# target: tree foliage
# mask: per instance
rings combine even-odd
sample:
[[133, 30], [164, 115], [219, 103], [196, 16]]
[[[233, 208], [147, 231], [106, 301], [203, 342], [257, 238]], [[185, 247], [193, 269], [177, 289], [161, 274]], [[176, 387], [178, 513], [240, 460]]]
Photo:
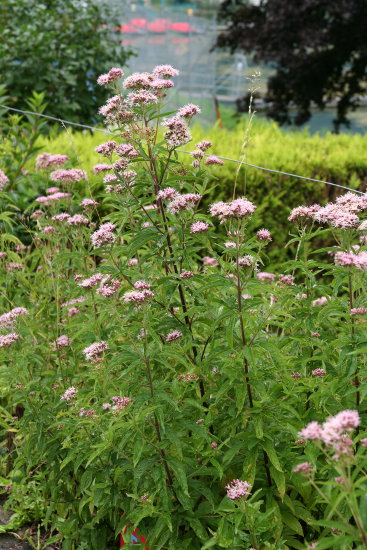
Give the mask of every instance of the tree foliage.
[[94, 1], [84, 2], [80, 0], [42, 0], [1, 0], [0, 5], [0, 80], [8, 89], [14, 107], [22, 108], [26, 107], [26, 100], [34, 91], [47, 93], [48, 102], [47, 113], [58, 117], [86, 122], [94, 118], [96, 109], [106, 99], [106, 91], [96, 84], [97, 76], [116, 62], [123, 66], [130, 53], [124, 50], [107, 24], [110, 20], [108, 8]]
[[232, 51], [239, 49], [254, 53], [256, 61], [270, 63], [276, 68], [275, 74], [269, 77], [266, 98], [269, 108], [269, 116], [283, 124], [291, 121], [289, 106], [294, 105], [298, 111], [293, 121], [297, 124], [302, 124], [310, 118], [310, 108], [313, 104], [322, 109], [330, 99], [337, 99], [337, 113], [334, 123], [337, 130], [341, 124], [348, 124], [347, 113], [359, 105], [361, 95], [366, 94], [367, 56], [366, 27], [367, 23], [367, 3], [363, 0], [305, 0], [301, 2], [277, 0], [262, 0], [258, 6], [249, 5], [248, 1], [240, 1], [225, 0], [221, 6], [218, 17], [228, 22], [228, 29], [218, 37], [216, 47], [230, 47]]

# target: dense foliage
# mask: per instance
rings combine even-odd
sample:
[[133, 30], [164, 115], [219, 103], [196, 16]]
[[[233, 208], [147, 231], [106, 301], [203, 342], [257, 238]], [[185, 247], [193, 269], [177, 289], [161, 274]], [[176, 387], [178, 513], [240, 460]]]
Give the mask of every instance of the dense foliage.
[[[366, 94], [367, 64], [367, 47], [365, 37], [365, 30], [367, 23], [367, 3], [363, 0], [306, 0], [302, 2], [277, 0], [262, 0], [257, 6], [245, 0], [224, 0], [219, 11], [218, 18], [228, 23], [228, 29], [218, 37], [217, 46], [253, 52], [256, 60], [269, 63], [277, 70], [269, 79], [266, 101], [269, 105], [268, 114], [282, 124], [293, 121], [297, 124], [302, 124], [310, 118], [310, 110], [312, 103], [322, 109], [330, 99], [337, 99], [337, 115], [334, 122], [336, 129], [342, 124], [348, 124], [347, 114], [359, 104], [360, 96]], [[297, 113], [293, 120], [289, 111], [291, 104], [296, 107]]]
[[26, 108], [26, 99], [33, 91], [46, 93], [48, 102], [47, 113], [60, 118], [84, 122], [95, 119], [97, 106], [106, 99], [105, 90], [96, 84], [97, 75], [118, 58], [121, 65], [127, 60], [129, 52], [124, 50], [117, 39], [109, 15], [108, 4], [96, 1], [70, 0], [45, 0], [41, 2], [37, 0], [1, 0], [0, 5], [0, 80], [11, 92], [11, 102], [13, 107]]
[[[189, 122], [200, 110], [190, 103], [174, 114], [165, 112], [165, 94], [177, 72], [171, 66], [158, 66], [151, 75], [133, 75], [124, 80], [124, 95], [118, 83], [123, 71], [114, 68], [100, 80], [113, 88], [114, 95], [101, 109], [114, 132], [113, 139], [96, 146], [101, 160], [92, 170], [104, 184], [94, 184], [88, 172], [62, 152], [41, 152], [27, 177], [32, 204], [21, 213], [24, 230], [32, 242], [27, 246], [12, 232], [21, 190], [11, 186], [11, 172], [0, 171], [2, 246], [1, 252], [0, 345], [1, 421], [4, 457], [2, 485], [13, 514], [7, 530], [29, 521], [41, 522], [52, 543], [65, 550], [109, 549], [122, 531], [127, 539], [135, 528], [148, 539], [149, 550], [263, 549], [325, 549], [346, 550], [366, 548], [367, 440], [365, 402], [367, 391], [365, 350], [367, 244], [366, 195], [354, 193], [338, 196], [334, 203], [295, 208], [290, 214], [296, 246], [295, 257], [276, 273], [266, 271], [266, 249], [275, 244], [268, 229], [251, 230], [262, 210], [240, 193], [226, 202], [214, 199], [209, 210], [200, 204], [210, 191], [209, 165], [219, 177], [223, 162], [210, 153], [211, 142], [203, 138], [192, 152], [190, 165], [181, 163], [176, 150], [191, 141]], [[334, 241], [328, 252], [316, 248], [317, 239], [326, 234]]]

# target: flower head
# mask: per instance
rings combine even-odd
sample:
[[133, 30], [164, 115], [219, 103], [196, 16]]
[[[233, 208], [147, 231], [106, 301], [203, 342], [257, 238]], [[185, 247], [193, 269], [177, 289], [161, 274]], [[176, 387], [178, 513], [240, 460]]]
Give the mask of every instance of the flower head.
[[104, 245], [108, 245], [112, 244], [115, 240], [115, 236], [112, 231], [115, 229], [115, 225], [108, 222], [101, 225], [98, 230], [94, 232], [91, 236], [91, 238], [94, 248], [98, 248]]
[[8, 347], [13, 343], [19, 339], [19, 335], [18, 334], [13, 332], [14, 333], [9, 333], [4, 335], [0, 335], [0, 348], [4, 347]]
[[141, 305], [147, 302], [153, 298], [154, 297], [154, 293], [150, 290], [149, 289], [145, 289], [141, 291], [136, 290], [127, 292], [123, 295], [123, 299], [125, 303], [133, 303], [137, 306]]
[[301, 473], [302, 475], [306, 475], [311, 473], [315, 470], [310, 462], [305, 462], [296, 466], [293, 470], [293, 472], [297, 473]]
[[257, 232], [257, 236], [259, 240], [264, 241], [262, 240], [270, 241], [272, 240], [271, 235], [269, 230], [265, 229], [262, 229]]
[[168, 129], [164, 134], [167, 144], [170, 149], [174, 149], [187, 143], [191, 140], [191, 135], [189, 130], [185, 122], [181, 117], [177, 116], [172, 116], [174, 117], [164, 120], [162, 124]]
[[109, 84], [121, 78], [124, 74], [123, 70], [119, 68], [112, 68], [108, 73], [100, 75], [97, 80], [97, 83], [104, 86]]
[[211, 215], [216, 216], [223, 222], [230, 218], [238, 219], [252, 214], [256, 210], [256, 206], [251, 202], [244, 197], [242, 198], [236, 199], [228, 203], [222, 202], [218, 202], [211, 205], [210, 210]]
[[93, 207], [98, 206], [99, 203], [96, 201], [92, 199], [86, 198], [84, 198], [80, 204], [80, 206], [86, 209], [87, 208], [89, 208]]
[[323, 296], [319, 298], [312, 301], [312, 306], [315, 307], [321, 306], [325, 305], [328, 301], [326, 297]]
[[201, 112], [200, 108], [196, 105], [192, 104], [187, 104], [179, 109], [177, 112], [177, 116], [184, 118], [190, 118], [195, 115], [201, 113]]
[[[177, 194], [169, 203], [167, 208], [172, 214], [176, 214], [181, 211], [190, 208], [194, 207], [195, 203], [199, 201], [203, 197], [197, 193], [187, 193], [185, 194]], [[197, 223], [202, 223], [201, 221]]]
[[78, 391], [75, 387], [72, 386], [67, 389], [61, 397], [60, 399], [65, 401], [69, 401], [75, 398], [76, 395]]
[[232, 481], [227, 485], [226, 484], [227, 493], [227, 497], [233, 500], [236, 500], [241, 498], [250, 494], [250, 486], [248, 482], [239, 480], [240, 479], [236, 479]]
[[152, 72], [155, 77], [164, 78], [176, 76], [180, 75], [179, 74], [179, 70], [175, 69], [170, 65], [159, 65], [154, 68]]
[[193, 223], [190, 228], [190, 233], [193, 234], [198, 233], [205, 232], [208, 230], [209, 226], [209, 224], [205, 222], [198, 221]]
[[102, 355], [108, 348], [108, 344], [104, 341], [100, 341], [92, 344], [84, 349], [83, 353], [88, 361], [96, 362], [100, 360]]
[[5, 174], [1, 169], [0, 171], [0, 191], [2, 191], [5, 186], [9, 181], [8, 177]]
[[44, 169], [52, 168], [60, 166], [63, 166], [70, 157], [66, 155], [57, 154], [53, 154], [45, 152], [37, 156], [36, 163], [35, 167], [37, 171]]
[[168, 342], [168, 343], [181, 338], [182, 337], [182, 333], [180, 331], [176, 330], [175, 330], [171, 332], [166, 336], [166, 342]]
[[220, 165], [224, 165], [224, 163], [221, 159], [216, 156], [212, 155], [210, 155], [206, 158], [205, 163], [207, 165], [217, 164]]
[[50, 177], [51, 181], [67, 183], [71, 183], [76, 182], [87, 179], [87, 175], [85, 171], [80, 169], [69, 169], [71, 170], [60, 169], [50, 173]]

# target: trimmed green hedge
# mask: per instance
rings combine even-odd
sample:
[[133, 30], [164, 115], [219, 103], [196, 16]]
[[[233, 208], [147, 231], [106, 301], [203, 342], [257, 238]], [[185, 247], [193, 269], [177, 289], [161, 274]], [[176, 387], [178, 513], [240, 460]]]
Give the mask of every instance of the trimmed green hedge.
[[[257, 118], [251, 130], [249, 145], [246, 152], [247, 162], [269, 168], [328, 181], [356, 189], [365, 190], [367, 181], [367, 135], [333, 134], [329, 133], [323, 136], [317, 134], [311, 135], [306, 131], [283, 131], [275, 124]], [[265, 227], [271, 231], [274, 241], [269, 250], [269, 258], [276, 263], [285, 260], [287, 256], [283, 246], [292, 227], [287, 220], [290, 210], [295, 206], [332, 200], [343, 191], [330, 186], [242, 166], [239, 171], [237, 185], [237, 195], [245, 195], [258, 206], [258, 213], [253, 220], [254, 228]], [[94, 151], [95, 145], [112, 138], [99, 132], [94, 134], [68, 131], [43, 140], [42, 147], [47, 151], [54, 153], [65, 153], [74, 157], [78, 165], [90, 172], [93, 165], [102, 160]], [[197, 125], [193, 128], [194, 141], [185, 147], [186, 150], [193, 150], [195, 142], [206, 138], [213, 142], [211, 153], [221, 156], [237, 159], [241, 159], [241, 150], [247, 123], [243, 122], [234, 130], [226, 130], [215, 127], [207, 129]], [[232, 197], [238, 164], [227, 161], [223, 167], [213, 167], [212, 172], [218, 179], [213, 178], [211, 189], [206, 201], [228, 200]], [[91, 182], [96, 184], [101, 181], [101, 177], [92, 176]], [[189, 155], [186, 161], [191, 162]]]

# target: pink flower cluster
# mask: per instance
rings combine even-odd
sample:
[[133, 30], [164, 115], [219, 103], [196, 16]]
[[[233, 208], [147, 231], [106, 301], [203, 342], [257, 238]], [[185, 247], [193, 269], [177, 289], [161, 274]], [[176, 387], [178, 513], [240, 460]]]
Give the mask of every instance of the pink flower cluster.
[[224, 165], [224, 162], [219, 157], [212, 155], [210, 155], [206, 158], [205, 163], [207, 165], [211, 165], [215, 164], [220, 165]]
[[309, 207], [305, 206], [301, 206], [297, 207], [292, 210], [290, 215], [288, 218], [289, 221], [298, 223], [310, 221], [313, 221], [313, 217], [315, 213], [321, 208], [319, 204], [315, 204]]
[[325, 305], [328, 301], [326, 297], [323, 296], [319, 298], [312, 301], [312, 305], [313, 307], [317, 307]]
[[169, 149], [174, 149], [187, 143], [192, 140], [191, 134], [187, 125], [185, 121], [179, 116], [177, 115], [163, 121], [162, 125], [168, 129], [164, 134]]
[[100, 75], [97, 80], [97, 83], [102, 86], [105, 86], [123, 77], [124, 73], [122, 69], [118, 68], [112, 68], [108, 73]]
[[67, 219], [67, 223], [73, 226], [84, 225], [85, 225], [89, 224], [89, 220], [84, 215], [78, 214], [73, 215], [75, 216], [71, 216]]
[[9, 180], [5, 173], [1, 170], [0, 171], [0, 191], [2, 191], [6, 184], [9, 183]]
[[211, 205], [210, 210], [211, 215], [219, 217], [222, 223], [231, 218], [237, 219], [245, 217], [250, 215], [256, 210], [256, 206], [254, 204], [244, 197], [242, 198], [236, 199], [228, 203], [222, 202], [218, 202]]
[[100, 273], [97, 273], [86, 279], [77, 284], [83, 288], [91, 288], [95, 286], [100, 283], [104, 276]]
[[71, 216], [67, 213], [66, 213], [63, 212], [53, 216], [52, 219], [53, 221], [62, 222], [69, 219], [70, 217]]
[[115, 294], [118, 290], [121, 285], [120, 281], [113, 279], [111, 279], [111, 275], [106, 275], [102, 280], [100, 286], [97, 290], [97, 293], [105, 297], [109, 297]]
[[266, 272], [258, 272], [256, 275], [257, 279], [261, 281], [269, 281], [271, 282], [275, 280], [276, 275], [272, 273]]
[[175, 69], [170, 65], [157, 65], [153, 70], [153, 75], [156, 77], [164, 78], [178, 76], [180, 72], [176, 69]]
[[168, 343], [181, 338], [182, 337], [182, 333], [176, 329], [168, 334], [167, 335], [165, 339]]
[[18, 317], [24, 315], [28, 315], [29, 313], [27, 309], [23, 307], [17, 307], [6, 313], [5, 313], [0, 316], [0, 328], [6, 327], [9, 328], [13, 328], [16, 320]]
[[306, 475], [310, 474], [315, 470], [310, 462], [305, 462], [296, 466], [293, 470], [293, 472], [297, 473], [301, 473], [302, 475]]
[[257, 232], [257, 236], [259, 240], [264, 241], [262, 240], [270, 241], [272, 240], [271, 235], [269, 230], [265, 229], [262, 229]]
[[131, 106], [146, 105], [154, 104], [158, 103], [157, 95], [146, 89], [142, 89], [129, 93], [125, 101]]
[[161, 199], [162, 200], [170, 200], [172, 199], [179, 194], [177, 190], [171, 187], [168, 187], [164, 189], [159, 191], [157, 195], [157, 200]]
[[358, 411], [352, 410], [344, 410], [335, 415], [330, 417], [321, 425], [314, 421], [308, 424], [304, 429], [300, 431], [299, 436], [307, 440], [318, 440], [322, 442], [327, 446], [332, 447], [337, 453], [333, 458], [338, 459], [342, 455], [348, 454], [352, 445], [352, 442], [345, 432], [351, 432], [360, 425], [360, 419]]
[[193, 223], [190, 228], [190, 233], [193, 234], [198, 233], [205, 232], [209, 229], [209, 225], [207, 222], [203, 222], [199, 221]]
[[294, 286], [294, 276], [290, 274], [289, 275], [279, 274], [279, 282], [288, 286]]
[[117, 145], [115, 148], [115, 152], [121, 157], [125, 157], [129, 159], [137, 158], [135, 157], [139, 156], [139, 153], [132, 145], [128, 144], [120, 144], [122, 145]]
[[11, 272], [20, 270], [19, 271], [23, 270], [23, 266], [21, 263], [17, 262], [9, 262], [7, 265], [8, 272], [13, 273]]
[[367, 251], [363, 251], [358, 253], [350, 252], [344, 252], [338, 251], [340, 252], [336, 252], [334, 257], [336, 265], [347, 267], [349, 266], [353, 266], [361, 270], [367, 270]]
[[80, 206], [84, 208], [88, 208], [98, 206], [99, 203], [93, 199], [85, 198], [85, 200], [84, 198], [80, 204]]
[[238, 259], [238, 265], [242, 267], [253, 267], [256, 263], [256, 262], [255, 258], [251, 255], [248, 254]]
[[231, 499], [232, 500], [237, 500], [241, 498], [250, 494], [250, 485], [248, 482], [239, 480], [240, 479], [236, 479], [231, 481], [227, 486], [226, 484], [227, 493], [227, 497]]
[[365, 315], [363, 314], [367, 313], [367, 308], [363, 307], [359, 307], [357, 308], [352, 308], [350, 311], [350, 312], [352, 316], [357, 315]]
[[71, 193], [57, 192], [46, 196], [41, 196], [35, 199], [35, 202], [43, 204], [47, 206], [48, 205], [53, 202], [61, 200], [67, 198], [71, 197]]
[[131, 398], [127, 397], [117, 396], [113, 396], [111, 399], [111, 401], [115, 404], [111, 407], [112, 409], [113, 410], [121, 410], [131, 403]]
[[60, 191], [59, 187], [53, 186], [54, 187], [50, 187], [46, 189], [46, 194], [48, 194], [48, 195], [56, 193]]
[[111, 171], [113, 168], [113, 166], [109, 164], [103, 163], [102, 163], [95, 165], [93, 168], [93, 173], [96, 174], [107, 171]]
[[115, 95], [107, 100], [106, 104], [99, 108], [99, 114], [106, 117], [107, 122], [113, 123], [126, 122], [133, 120], [135, 115], [131, 108], [128, 104], [126, 100], [123, 99], [121, 95]]
[[102, 224], [98, 230], [94, 232], [91, 236], [92, 243], [94, 248], [98, 248], [104, 245], [108, 245], [112, 244], [115, 240], [115, 236], [112, 231], [115, 229], [115, 225], [111, 223], [107, 222], [107, 223]]
[[8, 347], [13, 343], [19, 339], [19, 335], [18, 334], [13, 332], [14, 333], [9, 333], [5, 335], [0, 335], [0, 348], [4, 347]]
[[77, 303], [84, 303], [85, 301], [84, 295], [75, 299], [73, 299], [67, 302], [65, 302], [61, 304], [61, 307], [68, 307]]
[[66, 155], [57, 154], [53, 154], [45, 152], [37, 156], [36, 161], [35, 167], [37, 171], [44, 169], [54, 168], [55, 167], [62, 166], [71, 158]]
[[69, 401], [75, 398], [78, 391], [75, 387], [72, 386], [67, 389], [61, 397], [60, 399], [65, 401]]
[[103, 354], [108, 348], [108, 344], [104, 341], [100, 341], [92, 344], [84, 349], [83, 352], [87, 360], [91, 361], [94, 363], [100, 361]]
[[70, 183], [77, 182], [83, 180], [87, 180], [87, 175], [85, 171], [80, 169], [70, 169], [68, 170], [62, 169], [51, 172], [50, 177], [51, 181], [66, 183]]
[[214, 267], [218, 266], [219, 263], [217, 259], [212, 257], [208, 257], [206, 256], [204, 257], [203, 258], [203, 265], [206, 266], [210, 267]]
[[191, 278], [194, 276], [194, 272], [190, 271], [184, 271], [180, 273], [180, 278], [184, 279]]
[[185, 194], [177, 194], [169, 203], [167, 209], [170, 213], [175, 214], [183, 210], [189, 209], [194, 207], [195, 205], [202, 197], [199, 193], [187, 193]]
[[67, 335], [62, 335], [56, 339], [56, 348], [65, 347], [69, 346], [70, 345], [70, 341]]
[[[196, 144], [197, 149], [194, 150], [191, 154], [195, 160], [191, 163], [193, 167], [197, 167], [200, 165], [200, 161], [204, 158], [205, 154], [205, 151], [212, 146], [212, 142], [205, 140], [203, 140], [203, 141]], [[216, 158], [218, 157], [213, 157]]]
[[96, 152], [104, 156], [109, 157], [111, 156], [115, 149], [117, 145], [115, 141], [109, 141], [102, 144], [98, 145], [95, 149]]
[[192, 118], [194, 115], [202, 113], [201, 112], [200, 108], [196, 105], [192, 104], [187, 104], [179, 109], [177, 112], [177, 116], [184, 118]]
[[127, 292], [123, 295], [123, 299], [125, 303], [133, 303], [137, 306], [141, 305], [147, 302], [153, 298], [154, 294], [151, 290], [147, 289], [144, 289], [140, 291], [139, 290], [129, 291]]

